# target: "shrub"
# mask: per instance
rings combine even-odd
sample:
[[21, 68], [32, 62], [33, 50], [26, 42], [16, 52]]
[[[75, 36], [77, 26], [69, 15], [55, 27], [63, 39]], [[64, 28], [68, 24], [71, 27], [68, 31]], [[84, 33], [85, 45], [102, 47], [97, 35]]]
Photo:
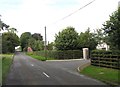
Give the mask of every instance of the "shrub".
[[[39, 55], [45, 57], [45, 56], [49, 58], [56, 58], [56, 59], [78, 59], [78, 58], [82, 58], [82, 51], [81, 50], [66, 50], [66, 51], [61, 51], [60, 49], [59, 51], [50, 51], [50, 50], [49, 51], [46, 51], [46, 53], [45, 53], [45, 51], [37, 51], [37, 52], [34, 52], [36, 55]], [[45, 55], [46, 54], [46, 55]]]

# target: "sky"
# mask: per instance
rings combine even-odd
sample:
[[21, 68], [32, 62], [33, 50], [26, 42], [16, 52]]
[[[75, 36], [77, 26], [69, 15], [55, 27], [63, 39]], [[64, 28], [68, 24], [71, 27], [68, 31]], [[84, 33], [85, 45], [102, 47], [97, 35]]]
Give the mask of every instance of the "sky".
[[115, 11], [116, 11], [118, 7], [118, 3], [120, 0], [95, 0], [93, 3], [86, 7], [63, 20], [61, 20], [61, 19], [85, 5], [92, 1], [93, 0], [0, 0], [0, 10], [1, 20], [5, 23], [17, 29], [18, 31], [18, 36], [19, 36], [24, 32], [38, 33], [42, 33], [41, 34], [44, 40], [44, 28], [46, 25], [47, 31], [47, 41], [52, 42], [55, 40], [55, 34], [58, 34], [59, 31], [61, 31], [67, 27], [70, 26], [74, 27], [78, 33], [86, 31], [88, 28], [88, 26], [91, 30], [92, 31], [99, 28], [103, 27], [102, 24], [103, 24], [109, 19], [109, 15], [110, 15]]

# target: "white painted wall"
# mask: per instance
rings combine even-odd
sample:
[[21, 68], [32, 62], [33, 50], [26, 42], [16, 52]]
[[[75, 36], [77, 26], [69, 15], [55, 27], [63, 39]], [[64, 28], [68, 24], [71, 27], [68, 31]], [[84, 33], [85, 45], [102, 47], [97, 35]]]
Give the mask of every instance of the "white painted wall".
[[109, 45], [105, 44], [107, 43], [101, 43], [103, 44], [98, 44], [96, 48], [96, 49], [103, 50], [101, 49], [109, 50]]

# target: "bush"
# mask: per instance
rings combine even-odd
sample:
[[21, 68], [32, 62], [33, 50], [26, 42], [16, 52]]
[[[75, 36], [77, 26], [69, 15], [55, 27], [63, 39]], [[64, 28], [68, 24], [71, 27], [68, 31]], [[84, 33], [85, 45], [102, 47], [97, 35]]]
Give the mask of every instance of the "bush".
[[91, 54], [104, 54], [102, 55], [107, 54], [105, 55], [109, 54], [116, 55], [120, 55], [120, 50], [108, 50], [110, 51], [102, 50], [93, 50]]
[[50, 58], [63, 59], [78, 59], [82, 58], [82, 51], [80, 50], [68, 50], [64, 51], [58, 50], [60, 51], [46, 51], [46, 56], [45, 53], [45, 51], [40, 51], [34, 52], [34, 54], [39, 55], [44, 57], [47, 56], [46, 57]]

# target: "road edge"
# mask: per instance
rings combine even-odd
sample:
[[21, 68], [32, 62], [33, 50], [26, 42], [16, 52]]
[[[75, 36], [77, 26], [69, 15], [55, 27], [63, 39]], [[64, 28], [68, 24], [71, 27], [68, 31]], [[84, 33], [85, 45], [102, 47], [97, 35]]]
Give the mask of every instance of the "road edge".
[[86, 67], [92, 64], [91, 63], [90, 61], [89, 63], [83, 64], [83, 65], [78, 67], [77, 70], [79, 72], [85, 68]]

